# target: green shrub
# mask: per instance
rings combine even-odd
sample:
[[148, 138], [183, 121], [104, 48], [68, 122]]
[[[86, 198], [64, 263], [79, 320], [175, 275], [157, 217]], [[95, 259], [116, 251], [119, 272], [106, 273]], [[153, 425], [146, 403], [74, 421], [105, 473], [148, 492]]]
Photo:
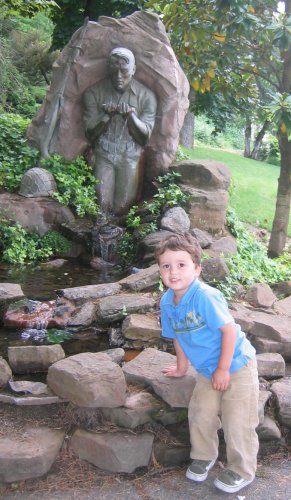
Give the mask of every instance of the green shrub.
[[18, 115], [12, 114], [2, 114], [0, 117], [0, 186], [9, 191], [13, 191], [19, 188], [22, 176], [28, 169], [35, 166], [39, 157], [39, 152], [36, 150], [29, 147], [24, 136], [29, 120]]
[[66, 253], [70, 248], [70, 242], [65, 237], [54, 231], [49, 232], [43, 237], [36, 233], [29, 233], [18, 223], [14, 224], [2, 217], [0, 220], [0, 236], [1, 240], [0, 247], [1, 260], [2, 260], [11, 264], [23, 264], [26, 262], [33, 262], [49, 258], [55, 255], [61, 255]]
[[96, 191], [96, 183], [97, 181], [92, 172], [92, 169], [81, 156], [73, 160], [68, 160], [56, 154], [49, 158], [41, 161], [41, 166], [52, 173], [56, 181], [58, 191], [51, 196], [65, 206], [71, 205], [78, 216], [82, 217], [86, 215], [96, 215], [100, 212], [97, 204]]

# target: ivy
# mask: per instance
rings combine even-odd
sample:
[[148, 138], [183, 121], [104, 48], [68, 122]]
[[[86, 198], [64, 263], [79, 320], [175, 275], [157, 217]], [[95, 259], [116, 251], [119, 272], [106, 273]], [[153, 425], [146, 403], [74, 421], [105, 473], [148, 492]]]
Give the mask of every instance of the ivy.
[[217, 286], [224, 294], [229, 299], [233, 296], [239, 284], [249, 286], [254, 283], [274, 283], [291, 279], [290, 255], [286, 254], [277, 259], [270, 259], [267, 255], [267, 249], [261, 242], [256, 240], [252, 234], [246, 229], [244, 225], [239, 219], [234, 209], [230, 207], [227, 213], [227, 224], [237, 243], [237, 253], [226, 259], [230, 274], [225, 281], [217, 284]]

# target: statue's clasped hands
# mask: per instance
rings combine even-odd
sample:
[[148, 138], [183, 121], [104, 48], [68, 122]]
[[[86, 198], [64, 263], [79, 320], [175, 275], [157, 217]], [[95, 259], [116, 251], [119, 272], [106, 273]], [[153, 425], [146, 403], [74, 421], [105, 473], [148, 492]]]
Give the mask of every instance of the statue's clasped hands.
[[128, 103], [123, 103], [117, 104], [110, 102], [111, 103], [106, 103], [102, 105], [102, 107], [106, 114], [111, 115], [119, 114], [123, 116], [124, 117], [126, 117], [135, 112], [135, 108], [131, 107]]

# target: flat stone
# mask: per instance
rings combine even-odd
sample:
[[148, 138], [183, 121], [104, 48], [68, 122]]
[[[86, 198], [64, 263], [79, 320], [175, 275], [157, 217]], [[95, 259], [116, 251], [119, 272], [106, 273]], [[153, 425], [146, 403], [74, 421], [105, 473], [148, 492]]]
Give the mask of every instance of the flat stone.
[[259, 376], [269, 379], [284, 377], [285, 375], [285, 363], [284, 359], [280, 354], [276, 353], [264, 353], [260, 354], [257, 354], [256, 359], [257, 359]]
[[67, 322], [67, 326], [88, 326], [92, 324], [96, 319], [96, 304], [91, 302], [85, 302], [87, 303], [81, 305], [74, 310], [69, 317]]
[[150, 294], [146, 294], [137, 293], [135, 294], [119, 294], [119, 295], [101, 298], [98, 302], [97, 307], [97, 317], [101, 322], [108, 323], [124, 319], [128, 314], [137, 313], [144, 313], [149, 311], [155, 306], [155, 301]]
[[117, 283], [104, 283], [106, 284], [91, 285], [61, 289], [56, 291], [58, 295], [66, 299], [73, 301], [77, 303], [82, 303], [88, 301], [92, 301], [96, 300], [100, 298], [119, 293], [121, 289], [120, 285]]
[[123, 336], [127, 339], [134, 340], [141, 340], [148, 344], [155, 343], [160, 340], [161, 336], [161, 327], [159, 322], [159, 318], [155, 315], [148, 313], [143, 315], [141, 314], [132, 314], [126, 317], [123, 322], [122, 327], [122, 332]]
[[145, 291], [151, 289], [159, 283], [160, 277], [159, 268], [157, 264], [151, 266], [127, 277], [119, 281], [119, 283], [123, 289], [127, 290], [131, 290], [135, 292]]
[[9, 386], [12, 392], [29, 394], [38, 395], [47, 394], [48, 390], [48, 389], [47, 385], [41, 382], [21, 381], [9, 381]]
[[34, 372], [44, 372], [54, 363], [64, 358], [65, 354], [61, 345], [55, 344], [57, 345], [37, 346], [26, 346], [8, 347], [8, 355], [9, 363], [14, 373], [22, 374]]
[[131, 361], [122, 366], [127, 382], [132, 384], [152, 387], [155, 393], [159, 396], [172, 407], [188, 407], [189, 402], [192, 395], [195, 384], [195, 370], [190, 365], [187, 373], [184, 377], [174, 378], [165, 377], [162, 373], [162, 368], [166, 366], [176, 364], [176, 356], [151, 348], [147, 348]]
[[45, 475], [49, 470], [56, 459], [63, 442], [65, 436], [65, 432], [61, 430], [57, 430], [43, 427], [37, 428], [26, 428], [20, 437], [15, 436], [9, 437], [0, 437], [0, 482], [9, 483], [16, 482]]
[[55, 404], [62, 403], [66, 403], [67, 401], [55, 395], [51, 395], [31, 396], [27, 395], [23, 396], [16, 396], [4, 393], [0, 393], [0, 402], [18, 406], [39, 406]]
[[66, 399], [79, 406], [92, 408], [101, 407], [107, 407], [112, 408], [124, 405], [126, 397], [126, 384], [124, 375], [122, 369], [115, 363], [111, 359], [107, 354], [101, 353], [82, 353], [69, 357], [54, 364], [48, 369], [47, 383], [54, 393], [64, 399]]
[[138, 435], [124, 431], [111, 433], [96, 433], [78, 429], [72, 436], [70, 443], [75, 453], [81, 458], [101, 469], [109, 472], [128, 473], [134, 472], [137, 468], [148, 466], [151, 456], [154, 437], [152, 433], [146, 432]]

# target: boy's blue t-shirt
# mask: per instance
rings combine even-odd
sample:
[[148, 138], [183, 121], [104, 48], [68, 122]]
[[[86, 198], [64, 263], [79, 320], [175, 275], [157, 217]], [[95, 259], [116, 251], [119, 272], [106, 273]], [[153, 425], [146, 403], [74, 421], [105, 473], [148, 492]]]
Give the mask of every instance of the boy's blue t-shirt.
[[174, 293], [170, 288], [166, 291], [161, 300], [160, 306], [161, 310], [162, 336], [166, 338], [177, 339], [188, 359], [197, 371], [210, 379], [217, 367], [221, 351], [221, 345], [222, 333], [219, 329], [226, 324], [233, 323], [235, 327], [237, 336], [233, 358], [230, 368], [232, 374], [248, 363], [248, 359], [254, 359], [256, 351], [234, 320], [229, 311], [226, 300], [220, 291], [195, 279], [180, 301], [178, 305], [174, 305]]

